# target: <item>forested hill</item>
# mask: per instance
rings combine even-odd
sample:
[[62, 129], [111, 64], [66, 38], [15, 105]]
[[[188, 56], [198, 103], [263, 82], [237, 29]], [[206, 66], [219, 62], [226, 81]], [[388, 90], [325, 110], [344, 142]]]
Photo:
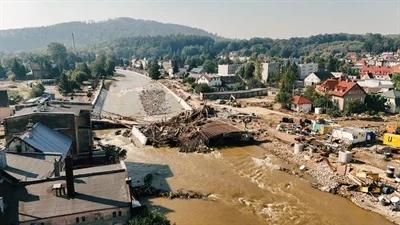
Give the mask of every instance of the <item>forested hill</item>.
[[5, 30], [0, 30], [0, 52], [11, 52], [32, 51], [44, 49], [50, 42], [59, 42], [64, 44], [68, 47], [72, 47], [72, 33], [74, 33], [76, 46], [80, 47], [92, 44], [107, 42], [126, 37], [149, 36], [161, 36], [176, 35], [180, 34], [185, 35], [195, 35], [212, 37], [213, 35], [203, 30], [181, 25], [162, 23], [154, 21], [144, 20], [140, 20], [129, 18], [118, 18], [105, 21], [92, 23], [78, 22], [71, 22], [42, 27]]

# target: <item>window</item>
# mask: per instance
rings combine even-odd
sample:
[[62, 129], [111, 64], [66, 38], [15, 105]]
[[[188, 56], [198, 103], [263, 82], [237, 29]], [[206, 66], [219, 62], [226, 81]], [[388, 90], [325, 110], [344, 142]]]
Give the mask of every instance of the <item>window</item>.
[[122, 212], [120, 211], [118, 211], [118, 216], [122, 216]]
[[117, 213], [115, 212], [113, 212], [113, 217], [116, 217], [117, 215]]
[[80, 218], [78, 217], [76, 217], [76, 223], [79, 223], [80, 222]]
[[82, 216], [81, 219], [82, 222], [85, 222], [86, 219], [85, 216]]

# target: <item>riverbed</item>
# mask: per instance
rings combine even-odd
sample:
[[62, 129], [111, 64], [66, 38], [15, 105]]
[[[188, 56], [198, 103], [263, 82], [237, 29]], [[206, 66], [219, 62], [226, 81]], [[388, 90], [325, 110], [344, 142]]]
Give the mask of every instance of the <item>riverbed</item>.
[[119, 136], [114, 136], [112, 131], [99, 131], [97, 135], [104, 138], [103, 143], [117, 144], [129, 150], [126, 164], [133, 182], [140, 182], [146, 174], [152, 173], [154, 186], [167, 190], [189, 190], [211, 195], [210, 200], [172, 200], [161, 198], [148, 199], [145, 203], [164, 212], [170, 220], [178, 225], [197, 225], [201, 224], [214, 225], [250, 224], [254, 225], [271, 224], [283, 225], [290, 224], [302, 224], [361, 225], [382, 225], [391, 224], [383, 216], [361, 209], [345, 199], [328, 193], [321, 192], [311, 186], [308, 180], [282, 172], [278, 168], [283, 165], [291, 168], [287, 164], [269, 153], [267, 148], [274, 148], [277, 144], [273, 142], [267, 144], [262, 148], [258, 146], [252, 146], [236, 148], [228, 148], [208, 154], [191, 154], [179, 153], [175, 148], [161, 148], [157, 149], [151, 147], [139, 148], [130, 143], [130, 139]]
[[[96, 106], [97, 108], [101, 108], [101, 116], [120, 116], [133, 118], [140, 122], [151, 122], [156, 120], [167, 119], [182, 112], [183, 108], [175, 97], [160, 84], [152, 80], [148, 77], [132, 71], [122, 70], [117, 70], [116, 72], [120, 76], [115, 76], [114, 80], [111, 84], [103, 101], [98, 101], [101, 106]], [[164, 100], [163, 112], [157, 115], [149, 115], [144, 108], [140, 97], [142, 90], [159, 90], [165, 92]], [[149, 99], [148, 102], [155, 102], [159, 99]]]

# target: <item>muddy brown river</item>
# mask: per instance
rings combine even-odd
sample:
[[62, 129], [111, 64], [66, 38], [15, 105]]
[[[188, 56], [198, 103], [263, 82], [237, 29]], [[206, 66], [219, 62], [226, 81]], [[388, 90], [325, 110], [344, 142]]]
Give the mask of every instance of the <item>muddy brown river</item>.
[[[119, 145], [128, 149], [128, 156], [126, 164], [133, 181], [139, 181], [147, 174], [152, 173], [154, 178], [153, 184], [157, 187], [168, 190], [190, 190], [205, 193], [211, 193], [210, 200], [173, 200], [161, 198], [148, 199], [145, 203], [164, 212], [170, 220], [178, 225], [264, 225], [268, 224], [281, 225], [305, 224], [318, 225], [324, 224], [331, 225], [381, 225], [392, 224], [380, 215], [359, 208], [344, 198], [327, 193], [321, 192], [311, 187], [310, 182], [305, 179], [284, 173], [278, 170], [278, 166], [286, 163], [269, 154], [266, 149], [256, 146], [225, 149], [208, 154], [190, 154], [180, 153], [175, 149], [165, 148], [161, 149], [145, 148], [138, 148], [131, 144], [129, 139], [113, 135], [113, 131], [97, 131], [98, 137], [105, 137], [104, 142]], [[271, 143], [265, 147], [273, 148], [275, 144]]]

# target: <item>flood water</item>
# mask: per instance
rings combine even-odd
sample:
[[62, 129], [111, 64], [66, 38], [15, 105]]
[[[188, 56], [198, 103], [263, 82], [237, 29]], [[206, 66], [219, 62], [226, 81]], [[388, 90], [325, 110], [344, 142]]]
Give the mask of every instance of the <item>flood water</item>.
[[183, 110], [182, 107], [175, 97], [168, 92], [165, 92], [166, 110], [164, 115], [152, 116], [148, 116], [144, 110], [140, 98], [140, 94], [142, 90], [147, 89], [154, 88], [163, 90], [163, 87], [158, 83], [153, 81], [148, 77], [139, 74], [135, 72], [123, 70], [117, 70], [117, 74], [121, 74], [124, 76], [115, 76], [116, 81], [111, 84], [104, 101], [100, 101], [102, 105], [102, 115], [106, 115], [108, 113], [112, 115], [117, 115], [135, 118], [136, 120], [149, 121], [168, 118], [177, 114]]
[[[352, 225], [382, 225], [391, 224], [381, 216], [357, 207], [347, 200], [338, 196], [321, 192], [313, 188], [307, 180], [278, 171], [278, 165], [286, 164], [270, 154], [264, 148], [253, 146], [225, 149], [208, 154], [191, 154], [179, 153], [176, 149], [164, 148], [160, 149], [146, 148], [138, 148], [132, 145], [128, 139], [120, 136], [115, 137], [112, 131], [106, 132], [99, 131], [98, 135], [105, 138], [105, 143], [116, 144], [128, 149], [128, 157], [125, 163], [134, 182], [139, 181], [147, 174], [151, 173], [154, 178], [153, 184], [157, 187], [168, 190], [188, 190], [200, 192], [204, 194], [211, 193], [211, 200], [174, 200], [159, 198], [148, 199], [146, 203], [165, 212], [168, 218], [178, 225], [241, 225], [245, 224], [258, 225], [274, 224], [279, 225], [305, 224]], [[269, 143], [266, 148], [273, 148], [275, 143]]]

